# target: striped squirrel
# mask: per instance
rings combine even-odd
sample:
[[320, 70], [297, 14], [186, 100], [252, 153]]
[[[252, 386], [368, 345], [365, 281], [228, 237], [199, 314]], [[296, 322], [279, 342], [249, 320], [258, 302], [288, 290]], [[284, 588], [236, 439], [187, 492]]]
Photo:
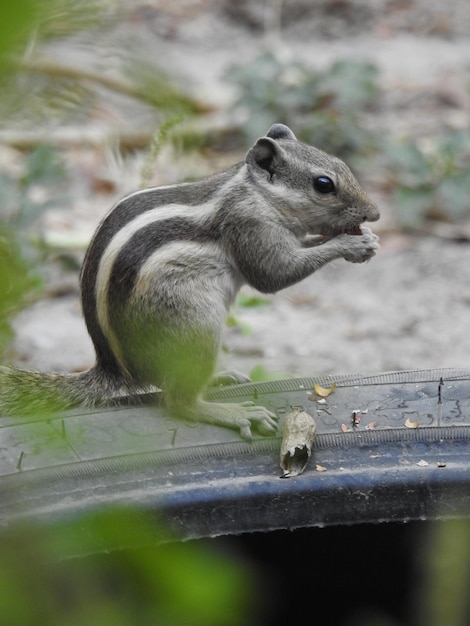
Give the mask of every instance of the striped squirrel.
[[[336, 258], [359, 264], [370, 259], [379, 247], [378, 237], [361, 223], [379, 219], [379, 212], [343, 161], [297, 140], [289, 127], [277, 123], [251, 147], [244, 160], [226, 170], [199, 181], [139, 190], [120, 200], [102, 220], [86, 252], [80, 278], [83, 315], [96, 352], [96, 364], [85, 372], [68, 374], [35, 372], [8, 366], [0, 367], [0, 414], [33, 413], [109, 403], [122, 391], [132, 396], [149, 389], [162, 388], [166, 407], [173, 416], [238, 429], [243, 437], [250, 440], [252, 427], [265, 436], [277, 432], [277, 417], [263, 406], [208, 402], [202, 396], [213, 375], [227, 313], [243, 283], [265, 293], [273, 293], [296, 283]], [[232, 383], [247, 380], [234, 373]]]

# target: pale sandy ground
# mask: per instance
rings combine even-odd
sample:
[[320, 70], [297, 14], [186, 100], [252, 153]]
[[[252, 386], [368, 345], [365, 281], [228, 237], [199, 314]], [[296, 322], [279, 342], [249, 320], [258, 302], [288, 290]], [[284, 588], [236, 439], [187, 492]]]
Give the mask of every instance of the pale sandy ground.
[[[225, 344], [227, 351], [222, 358], [223, 365], [249, 372], [253, 367], [263, 365], [269, 372], [284, 375], [312, 376], [317, 374], [382, 371], [400, 369], [444, 367], [465, 367], [469, 365], [470, 343], [470, 246], [426, 239], [409, 241], [406, 247], [394, 248], [386, 243], [374, 260], [362, 266], [337, 261], [303, 282], [274, 296], [269, 306], [239, 309], [236, 314], [241, 326], [248, 326], [243, 333], [239, 327], [227, 328]], [[69, 370], [85, 368], [93, 362], [93, 350], [82, 320], [77, 297], [69, 295], [61, 298], [45, 299], [19, 315], [15, 322], [16, 333], [15, 348], [18, 358], [23, 364], [41, 369]]]

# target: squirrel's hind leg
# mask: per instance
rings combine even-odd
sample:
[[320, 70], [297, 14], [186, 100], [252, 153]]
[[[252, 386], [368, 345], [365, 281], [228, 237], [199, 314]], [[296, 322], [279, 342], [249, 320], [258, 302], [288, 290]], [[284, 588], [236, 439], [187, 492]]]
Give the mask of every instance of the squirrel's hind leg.
[[184, 418], [238, 430], [243, 438], [250, 441], [252, 437], [252, 428], [256, 429], [261, 435], [276, 435], [278, 427], [278, 417], [264, 406], [258, 406], [250, 402], [240, 404], [207, 402], [198, 396], [193, 402], [185, 406], [173, 407], [173, 412], [176, 416]]
[[[186, 272], [178, 282], [175, 277], [162, 283], [162, 271], [152, 290], [146, 281], [145, 300], [139, 300], [137, 290], [134, 301], [130, 301], [125, 316], [121, 315], [119, 319], [125, 321], [122, 329], [115, 335], [120, 337], [121, 351], [137, 382], [158, 387], [163, 391], [164, 402], [172, 415], [184, 419], [218, 425], [238, 430], [244, 438], [250, 439], [252, 426], [264, 435], [277, 433], [277, 417], [265, 407], [248, 404], [230, 404], [209, 402], [203, 399], [203, 394], [210, 384], [215, 371], [227, 309], [228, 296], [223, 273], [216, 273], [211, 280], [211, 285], [206, 284], [206, 273]], [[162, 288], [170, 284], [172, 288], [166, 291]], [[232, 377], [233, 382], [242, 382], [238, 379]]]
[[209, 384], [215, 366], [218, 353], [218, 347], [212, 338], [193, 337], [186, 337], [186, 341], [180, 337], [177, 348], [173, 340], [170, 360], [166, 359], [164, 380], [162, 382], [164, 401], [170, 413], [177, 417], [193, 421], [212, 424], [238, 430], [243, 438], [248, 440], [252, 439], [252, 428], [256, 429], [261, 435], [274, 435], [277, 431], [277, 416], [263, 406], [257, 406], [250, 402], [241, 404], [227, 403], [217, 403], [203, 400], [203, 393]]

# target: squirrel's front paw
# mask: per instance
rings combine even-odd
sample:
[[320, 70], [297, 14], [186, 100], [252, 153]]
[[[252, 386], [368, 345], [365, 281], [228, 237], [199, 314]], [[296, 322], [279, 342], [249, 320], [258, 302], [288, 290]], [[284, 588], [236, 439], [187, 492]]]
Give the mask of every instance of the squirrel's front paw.
[[347, 248], [343, 256], [346, 261], [354, 263], [361, 263], [366, 261], [373, 257], [379, 247], [379, 238], [370, 228], [362, 226], [360, 235], [343, 235], [341, 236], [347, 238]]

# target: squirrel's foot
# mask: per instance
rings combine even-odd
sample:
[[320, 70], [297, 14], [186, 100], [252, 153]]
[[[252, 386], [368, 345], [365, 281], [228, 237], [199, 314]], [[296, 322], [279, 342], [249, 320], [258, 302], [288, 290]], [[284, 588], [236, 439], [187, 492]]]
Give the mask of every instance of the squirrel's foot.
[[200, 400], [192, 407], [181, 408], [176, 412], [179, 417], [239, 430], [243, 439], [250, 441], [252, 440], [252, 427], [262, 435], [267, 436], [276, 434], [278, 429], [278, 417], [265, 407], [256, 405], [252, 402], [246, 402], [238, 404], [226, 403], [217, 403]]
[[241, 419], [237, 420], [235, 427], [239, 427], [241, 436], [245, 439], [252, 440], [251, 426], [255, 426], [259, 433], [266, 436], [277, 434], [278, 424], [278, 417], [264, 406], [255, 405], [252, 401], [247, 401], [237, 405], [231, 405], [236, 407], [240, 407], [244, 410], [245, 414]]

